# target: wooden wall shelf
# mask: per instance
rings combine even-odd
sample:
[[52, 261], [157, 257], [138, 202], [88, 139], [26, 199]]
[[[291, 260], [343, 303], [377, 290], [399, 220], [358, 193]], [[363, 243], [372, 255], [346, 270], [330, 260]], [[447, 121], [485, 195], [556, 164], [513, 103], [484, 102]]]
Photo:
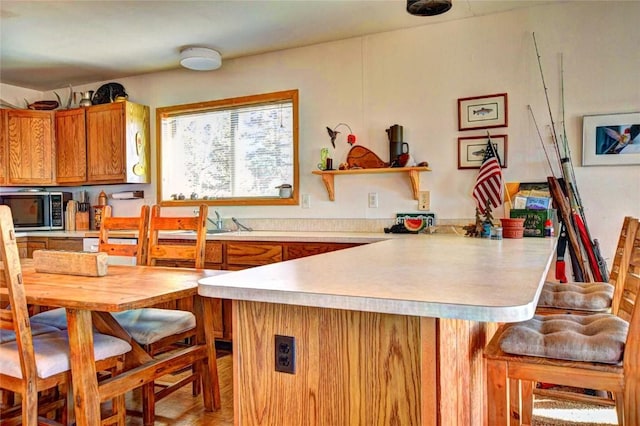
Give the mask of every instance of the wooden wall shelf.
[[339, 175], [372, 174], [393, 173], [406, 173], [410, 178], [414, 200], [418, 200], [418, 193], [420, 189], [420, 172], [431, 171], [431, 169], [427, 167], [403, 167], [401, 168], [380, 168], [362, 169], [342, 170], [320, 171], [312, 171], [312, 173], [321, 176], [326, 188], [331, 201], [335, 201], [334, 176]]

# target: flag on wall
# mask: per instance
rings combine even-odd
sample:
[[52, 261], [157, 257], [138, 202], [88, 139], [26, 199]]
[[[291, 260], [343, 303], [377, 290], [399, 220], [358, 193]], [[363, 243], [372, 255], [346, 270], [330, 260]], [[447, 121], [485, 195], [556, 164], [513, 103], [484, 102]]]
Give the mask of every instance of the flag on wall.
[[503, 202], [503, 179], [498, 155], [489, 137], [485, 151], [483, 161], [481, 165], [473, 191], [473, 196], [481, 213], [484, 213], [485, 207], [488, 201], [495, 208], [499, 207]]

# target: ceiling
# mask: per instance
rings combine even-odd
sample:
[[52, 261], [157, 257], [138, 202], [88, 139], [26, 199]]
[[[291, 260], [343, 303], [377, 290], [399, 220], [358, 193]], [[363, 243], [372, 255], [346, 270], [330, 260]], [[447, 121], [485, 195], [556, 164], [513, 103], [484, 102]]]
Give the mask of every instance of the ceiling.
[[405, 10], [406, 0], [255, 0], [161, 1], [149, 0], [127, 1], [45, 1], [1, 0], [0, 5], [0, 82], [20, 87], [43, 91], [149, 73], [179, 68], [179, 50], [189, 46], [209, 47], [220, 51], [223, 61], [234, 58], [376, 33], [472, 17], [543, 4], [550, 1], [528, 0], [495, 1], [491, 0], [453, 0], [453, 8], [443, 15], [428, 17], [411, 16]]

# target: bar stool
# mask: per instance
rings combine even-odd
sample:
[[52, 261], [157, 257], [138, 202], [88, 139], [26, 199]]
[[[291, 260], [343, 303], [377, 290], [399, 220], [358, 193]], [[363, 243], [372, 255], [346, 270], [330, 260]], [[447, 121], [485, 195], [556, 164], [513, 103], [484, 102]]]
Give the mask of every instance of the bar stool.
[[640, 309], [636, 309], [640, 287], [640, 230], [634, 233], [629, 265], [623, 279], [623, 286], [615, 315], [607, 313], [580, 316], [568, 314], [539, 316], [527, 321], [500, 326], [484, 353], [487, 369], [487, 419], [489, 425], [531, 424], [533, 382], [541, 382], [608, 391], [614, 395], [614, 401], [595, 397], [594, 402], [604, 404], [615, 404], [619, 423], [626, 425], [640, 425]]

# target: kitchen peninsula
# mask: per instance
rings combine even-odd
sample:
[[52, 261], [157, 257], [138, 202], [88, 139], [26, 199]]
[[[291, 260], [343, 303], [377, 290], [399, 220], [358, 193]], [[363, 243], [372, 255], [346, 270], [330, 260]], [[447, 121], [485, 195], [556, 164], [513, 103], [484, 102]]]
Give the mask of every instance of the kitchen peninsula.
[[[434, 234], [397, 238], [319, 255], [264, 266], [201, 280], [198, 291], [201, 295], [233, 300], [234, 358], [234, 412], [236, 425], [274, 424], [293, 425], [399, 424], [404, 425], [482, 425], [484, 409], [484, 379], [482, 365], [482, 350], [497, 322], [520, 321], [531, 317], [554, 253], [555, 240], [532, 238], [500, 241]], [[294, 374], [276, 372], [275, 335], [293, 336]]]

